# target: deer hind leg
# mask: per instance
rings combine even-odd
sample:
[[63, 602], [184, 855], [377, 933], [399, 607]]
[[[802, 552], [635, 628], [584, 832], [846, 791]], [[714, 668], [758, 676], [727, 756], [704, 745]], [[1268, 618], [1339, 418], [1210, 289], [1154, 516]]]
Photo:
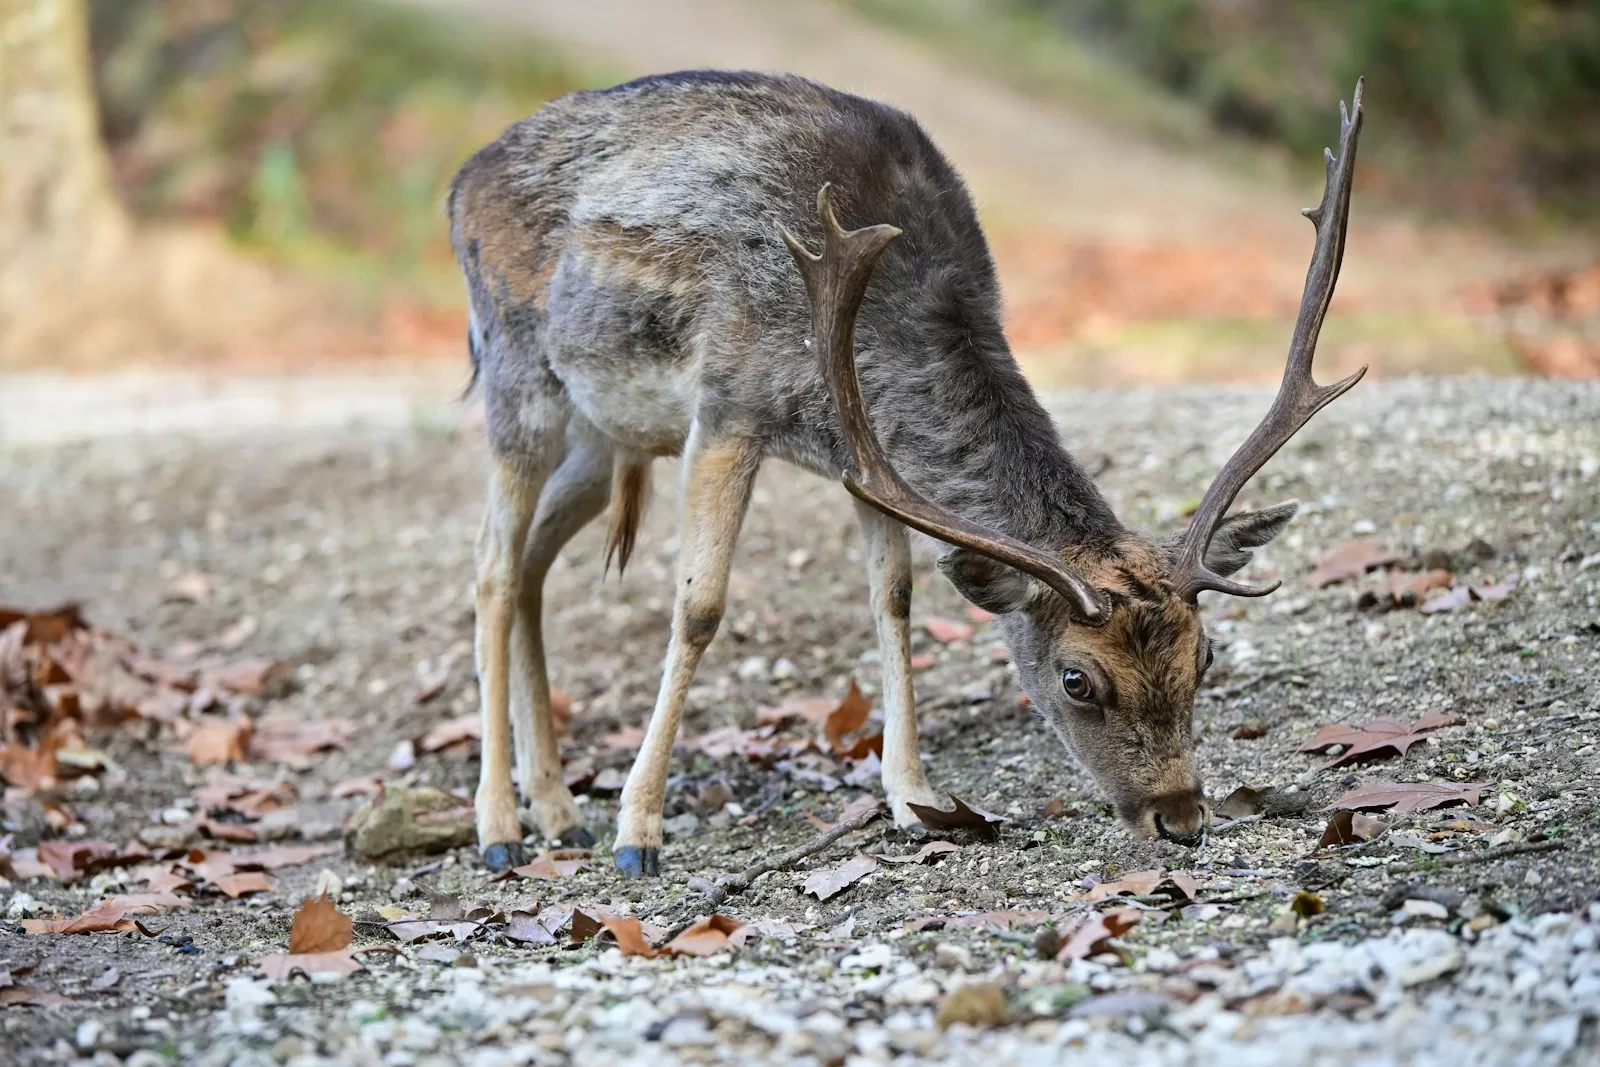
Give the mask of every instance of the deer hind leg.
[[564, 545], [606, 507], [610, 493], [614, 448], [596, 431], [576, 418], [568, 426], [566, 453], [541, 492], [522, 557], [521, 590], [512, 628], [510, 684], [510, 704], [518, 789], [529, 808], [530, 821], [548, 841], [586, 848], [595, 842], [564, 782], [551, 704], [542, 633], [542, 589], [547, 572]]
[[629, 878], [658, 874], [664, 800], [672, 746], [677, 735], [686, 693], [703, 653], [721, 623], [732, 556], [761, 456], [759, 445], [746, 437], [704, 442], [697, 423], [684, 454], [681, 549], [671, 632], [660, 691], [641, 746], [622, 793], [613, 853], [616, 867]]
[[897, 826], [905, 828], [920, 826], [919, 818], [907, 804], [945, 808], [948, 800], [929, 785], [919, 752], [910, 662], [910, 612], [912, 575], [907, 527], [858, 501], [857, 512], [864, 534], [871, 603], [875, 621], [883, 673], [882, 697], [885, 719], [882, 761], [882, 783]]

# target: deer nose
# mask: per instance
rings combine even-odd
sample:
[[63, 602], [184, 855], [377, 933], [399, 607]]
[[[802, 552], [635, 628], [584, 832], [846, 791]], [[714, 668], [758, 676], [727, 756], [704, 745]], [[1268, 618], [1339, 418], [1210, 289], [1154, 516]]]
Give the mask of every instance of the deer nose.
[[1202, 793], [1198, 789], [1180, 795], [1164, 797], [1153, 805], [1153, 821], [1157, 834], [1163, 839], [1191, 847], [1199, 845], [1203, 838], [1208, 819], [1208, 813]]

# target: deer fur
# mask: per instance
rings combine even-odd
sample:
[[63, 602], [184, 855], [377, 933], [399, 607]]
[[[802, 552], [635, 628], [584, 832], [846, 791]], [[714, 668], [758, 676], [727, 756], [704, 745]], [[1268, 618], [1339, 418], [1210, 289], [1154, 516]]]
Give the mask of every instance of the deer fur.
[[[1046, 721], [1083, 758], [1135, 831], [1198, 834], [1207, 814], [1192, 758], [1190, 707], [1209, 655], [1195, 608], [1172, 595], [1168, 543], [1128, 531], [1072, 456], [1013, 359], [1002, 331], [994, 264], [963, 181], [908, 114], [794, 76], [690, 71], [556, 99], [476, 154], [458, 173], [450, 194], [451, 232], [470, 295], [472, 353], [494, 460], [478, 557], [478, 652], [485, 722], [478, 808], [480, 846], [491, 867], [516, 861], [520, 836], [504, 722], [513, 721], [520, 789], [546, 837], [590, 840], [561, 779], [545, 681], [538, 586], [559, 547], [619, 491], [609, 541], [627, 562], [652, 456], [682, 456], [684, 533], [671, 635], [660, 695], [623, 797], [613, 855], [626, 874], [655, 873], [668, 761], [689, 681], [722, 616], [729, 562], [758, 463], [773, 456], [834, 479], [850, 459], [813, 352], [806, 292], [776, 224], [814, 246], [823, 239], [813, 204], [825, 182], [845, 224], [888, 223], [902, 231], [880, 261], [855, 325], [859, 380], [877, 438], [905, 480], [938, 505], [1068, 559], [1112, 600], [1111, 623], [1094, 629], [1069, 624], [1057, 599], [1020, 574], [966, 550], [947, 550], [940, 566], [967, 598], [998, 614], [1024, 684]], [[947, 804], [928, 784], [917, 748], [909, 665], [910, 559], [905, 527], [862, 505], [871, 597], [884, 664], [884, 787], [898, 824], [917, 821], [907, 804]], [[1089, 663], [1116, 690], [1117, 714], [1096, 725], [1063, 703], [1059, 669], [1065, 661]], [[1286, 513], [1222, 527], [1212, 567], [1231, 573], [1288, 520]]]

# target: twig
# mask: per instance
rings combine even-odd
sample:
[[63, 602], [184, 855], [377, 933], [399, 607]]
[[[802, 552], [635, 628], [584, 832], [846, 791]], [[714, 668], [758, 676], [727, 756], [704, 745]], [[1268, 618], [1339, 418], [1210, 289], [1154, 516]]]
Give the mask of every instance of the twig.
[[1463, 853], [1434, 860], [1432, 864], [1422, 863], [1412, 864], [1399, 868], [1390, 868], [1393, 872], [1420, 873], [1435, 867], [1455, 867], [1484, 862], [1491, 862], [1516, 855], [1554, 851], [1565, 848], [1566, 842], [1559, 840], [1547, 840], [1539, 842], [1522, 842], [1491, 848], [1481, 852]]
[[1219, 835], [1239, 826], [1259, 822], [1265, 817], [1261, 812], [1220, 823], [1215, 823], [1208, 829], [1208, 835]]
[[816, 838], [779, 855], [759, 862], [734, 875], [723, 875], [714, 885], [702, 879], [691, 880], [688, 887], [706, 897], [712, 906], [720, 906], [731, 896], [742, 892], [763, 874], [792, 866], [802, 860], [823, 851], [845, 836], [863, 828], [882, 814], [885, 809], [879, 806], [860, 813], [854, 817], [833, 827]]

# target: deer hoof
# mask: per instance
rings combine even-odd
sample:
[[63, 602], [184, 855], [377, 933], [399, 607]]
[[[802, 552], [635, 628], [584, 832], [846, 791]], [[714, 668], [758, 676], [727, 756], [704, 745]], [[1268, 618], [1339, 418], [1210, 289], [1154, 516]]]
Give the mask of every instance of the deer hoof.
[[483, 849], [481, 854], [484, 865], [493, 872], [501, 872], [513, 867], [521, 865], [526, 861], [520, 840], [490, 844]]
[[579, 825], [557, 834], [552, 843], [557, 847], [582, 848], [592, 848], [596, 842], [594, 834], [587, 827]]
[[625, 846], [614, 851], [613, 857], [615, 866], [627, 878], [656, 877], [659, 873], [659, 848], [644, 846]]

